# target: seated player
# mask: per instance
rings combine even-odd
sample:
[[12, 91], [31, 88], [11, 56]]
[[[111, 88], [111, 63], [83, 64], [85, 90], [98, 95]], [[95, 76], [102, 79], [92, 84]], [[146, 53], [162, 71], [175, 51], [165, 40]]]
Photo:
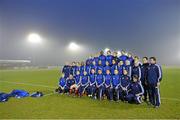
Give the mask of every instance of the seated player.
[[95, 79], [96, 79], [95, 69], [91, 69], [91, 74], [89, 76], [89, 83], [90, 81], [89, 88], [89, 96], [93, 98], [95, 98], [96, 94], [96, 83]]
[[121, 79], [120, 92], [120, 98], [123, 102], [124, 101], [124, 97], [128, 95], [128, 88], [131, 83], [131, 79], [130, 78], [127, 74], [128, 74], [126, 70], [123, 70], [123, 76], [122, 74]]
[[144, 90], [142, 86], [140, 80], [139, 82], [138, 77], [139, 76], [135, 75], [133, 77], [133, 82], [131, 82], [130, 86], [128, 88], [128, 94], [125, 98], [125, 100], [126, 100], [130, 103], [134, 103], [138, 104], [142, 103], [142, 96], [144, 92]]
[[86, 91], [87, 93], [87, 88], [89, 84], [89, 76], [88, 76], [86, 71], [84, 71], [84, 73], [81, 77], [81, 83], [79, 89], [79, 95], [81, 98]]
[[70, 74], [68, 78], [66, 80], [65, 92], [70, 93], [71, 95], [72, 91], [71, 89], [70, 89], [72, 85], [76, 84], [75, 83], [75, 80], [72, 74]]
[[98, 74], [96, 76], [96, 83], [97, 91], [98, 99], [101, 100], [102, 100], [103, 95], [104, 83], [105, 79], [104, 81], [104, 77], [102, 73], [102, 70], [98, 70]]
[[74, 92], [76, 96], [77, 94], [78, 96], [78, 88], [79, 90], [81, 80], [80, 71], [77, 71], [75, 77], [74, 75], [75, 80], [75, 84], [71, 85], [70, 90], [71, 95], [72, 93], [73, 92]]
[[117, 101], [119, 100], [120, 88], [120, 83], [121, 85], [120, 81], [120, 77], [118, 73], [118, 71], [116, 68], [114, 71], [114, 75], [112, 75], [112, 82], [113, 90], [113, 94], [116, 102]]
[[107, 97], [108, 100], [113, 100], [112, 86], [112, 77], [110, 73], [110, 70], [106, 70], [106, 74], [104, 75], [105, 77], [105, 93]]
[[63, 73], [62, 74], [62, 75], [60, 79], [59, 80], [59, 85], [58, 89], [54, 90], [59, 93], [61, 93], [59, 94], [65, 93], [66, 80]]

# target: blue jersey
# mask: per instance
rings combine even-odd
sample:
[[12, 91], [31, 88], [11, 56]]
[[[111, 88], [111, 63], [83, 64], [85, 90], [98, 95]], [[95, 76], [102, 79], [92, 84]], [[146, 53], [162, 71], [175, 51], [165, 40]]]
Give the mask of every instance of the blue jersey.
[[72, 79], [67, 78], [66, 82], [66, 86], [69, 88], [73, 85], [75, 84], [75, 79], [74, 78]]
[[96, 66], [97, 66], [99, 61], [99, 57], [94, 57], [94, 61]]
[[105, 66], [103, 69], [103, 74], [106, 74], [106, 72], [108, 69], [111, 73], [111, 67], [109, 66]]
[[150, 85], [152, 85], [156, 86], [158, 82], [160, 82], [162, 79], [162, 70], [160, 66], [156, 64], [152, 64], [148, 67], [148, 71], [147, 80]]
[[121, 76], [121, 86], [126, 88], [131, 84], [131, 80], [129, 76], [125, 75]]
[[80, 71], [80, 67], [79, 66], [75, 66], [74, 69], [74, 74], [72, 75], [76, 75], [77, 71]]
[[122, 68], [124, 69], [128, 72], [128, 76], [131, 77], [132, 75], [132, 67], [130, 65], [126, 65]]
[[130, 86], [128, 88], [129, 93], [134, 94], [132, 95], [140, 94], [138, 95], [143, 95], [144, 91], [144, 90], [140, 81], [136, 81], [138, 82], [131, 82]]
[[137, 75], [140, 81], [141, 77], [141, 68], [138, 66], [133, 66], [132, 71], [132, 76], [135, 75]]
[[97, 74], [99, 69], [100, 70], [103, 72], [104, 67], [102, 66], [97, 66], [96, 71]]
[[123, 74], [123, 66], [117, 66], [118, 71], [120, 76], [124, 75]]
[[115, 88], [119, 87], [121, 82], [120, 81], [120, 76], [118, 75], [113, 75], [112, 78], [112, 84], [114, 88]]
[[118, 69], [118, 66], [115, 64], [111, 66], [111, 74], [114, 74], [114, 70]]
[[91, 68], [90, 66], [89, 66], [85, 66], [85, 70], [89, 76]]
[[96, 75], [94, 74], [90, 74], [89, 77], [90, 86], [94, 85], [96, 82]]
[[97, 74], [96, 77], [96, 84], [98, 87], [103, 86], [104, 82], [104, 78], [103, 74]]
[[105, 87], [107, 88], [111, 86], [112, 80], [112, 76], [110, 74], [106, 74], [108, 75], [105, 75]]
[[128, 59], [130, 62], [131, 66], [135, 65], [134, 64], [134, 59], [132, 57], [128, 57]]
[[61, 87], [65, 87], [66, 83], [66, 79], [62, 77], [59, 79], [59, 86]]
[[63, 72], [65, 76], [65, 78], [69, 77], [69, 76], [71, 72], [71, 66], [67, 65], [65, 65], [62, 70], [62, 74]]
[[124, 62], [125, 64], [125, 62], [128, 58], [129, 57], [125, 55], [121, 55], [119, 58], [119, 60]]
[[100, 55], [99, 58], [100, 61], [101, 59], [102, 65], [103, 66], [107, 65], [106, 64], [106, 56], [104, 55]]
[[92, 58], [88, 58], [86, 61], [86, 65], [89, 66], [91, 66], [93, 63], [93, 59]]
[[83, 86], [87, 86], [89, 83], [89, 76], [87, 75], [83, 75], [81, 79], [81, 85]]
[[109, 63], [109, 65], [112, 65], [113, 56], [111, 55], [107, 55], [106, 57], [106, 61], [110, 62]]
[[82, 76], [83, 75], [85, 70], [85, 66], [80, 66], [80, 75]]
[[76, 85], [80, 85], [81, 80], [81, 76], [79, 75], [77, 75], [73, 78], [75, 78], [75, 83]]

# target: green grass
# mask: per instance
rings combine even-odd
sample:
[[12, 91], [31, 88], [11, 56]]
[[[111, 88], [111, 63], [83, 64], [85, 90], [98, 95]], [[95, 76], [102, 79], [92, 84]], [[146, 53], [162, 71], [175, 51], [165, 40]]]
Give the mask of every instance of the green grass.
[[[22, 118], [32, 118], [30, 119], [37, 118], [78, 118], [76, 119], [83, 118], [134, 118], [138, 119], [143, 118], [149, 119], [154, 118], [162, 118], [160, 119], [167, 118], [165, 119], [176, 118], [174, 119], [180, 118], [180, 69], [176, 68], [163, 68], [163, 79], [161, 83], [161, 93], [162, 103], [160, 109], [155, 109], [148, 106], [144, 103], [140, 105], [129, 104], [120, 102], [121, 103], [111, 102], [106, 100], [102, 101], [94, 100], [86, 97], [80, 98], [74, 98], [70, 96], [55, 94], [49, 96], [45, 96], [41, 98], [31, 98], [29, 97], [21, 99], [10, 98], [8, 102], [0, 103], [0, 119], [11, 118], [17, 119]], [[41, 91], [46, 94], [51, 93], [54, 89], [53, 87], [57, 87], [58, 79], [60, 75], [58, 70], [15, 70], [9, 71], [3, 70], [5, 71], [0, 71], [0, 91], [9, 92], [14, 89], [23, 89], [28, 91], [31, 93], [35, 91]], [[13, 84], [7, 82], [12, 82], [32, 84], [51, 86], [52, 88], [50, 88], [39, 86], [34, 86], [22, 84]]]

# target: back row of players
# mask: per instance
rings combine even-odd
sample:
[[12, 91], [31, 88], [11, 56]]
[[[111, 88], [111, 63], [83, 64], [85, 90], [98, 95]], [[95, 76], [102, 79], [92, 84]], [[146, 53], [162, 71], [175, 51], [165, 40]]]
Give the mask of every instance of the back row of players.
[[71, 94], [74, 93], [78, 96], [82, 96], [82, 95], [86, 94], [91, 97], [96, 99], [97, 98], [101, 100], [106, 96], [109, 101], [114, 100], [118, 101], [120, 100], [130, 102], [134, 102], [138, 104], [142, 103], [142, 98], [149, 103], [155, 107], [160, 107], [160, 99], [159, 86], [162, 79], [162, 71], [160, 66], [156, 64], [156, 58], [152, 57], [148, 58], [144, 56], [142, 60], [143, 64], [141, 64], [138, 56], [133, 56], [129, 53], [126, 55], [125, 51], [121, 51], [121, 56], [118, 56], [116, 52], [111, 53], [110, 49], [106, 54], [106, 56], [102, 50], [97, 56], [88, 58], [84, 64], [84, 62], [78, 63], [80, 62], [73, 62], [72, 65], [67, 64], [63, 67], [62, 72], [63, 74], [59, 81], [59, 88], [56, 90], [62, 93], [67, 93]]

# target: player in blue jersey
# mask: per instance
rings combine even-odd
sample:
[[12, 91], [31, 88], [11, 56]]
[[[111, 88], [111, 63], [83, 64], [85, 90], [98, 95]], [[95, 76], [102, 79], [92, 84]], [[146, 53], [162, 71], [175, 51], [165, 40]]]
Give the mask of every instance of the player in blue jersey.
[[128, 74], [127, 70], [123, 70], [123, 76], [122, 74], [121, 79], [120, 92], [120, 98], [123, 102], [125, 98], [125, 96], [129, 95], [128, 94], [128, 87], [129, 87], [131, 83], [131, 79], [130, 78], [127, 74]]
[[104, 86], [104, 81], [105, 83], [104, 75], [102, 73], [102, 69], [101, 71], [99, 68], [98, 73], [96, 76], [96, 83], [97, 91], [97, 95], [99, 100], [102, 100], [103, 94], [104, 90], [103, 92]]
[[110, 71], [111, 70], [106, 70], [106, 74], [104, 75], [105, 77], [104, 76], [105, 80], [105, 86], [104, 84], [105, 88], [105, 93], [107, 97], [108, 100], [113, 100], [113, 95], [112, 82], [112, 77]]
[[85, 70], [83, 76], [82, 74], [81, 83], [79, 89], [79, 95], [80, 97], [84, 95], [83, 94], [87, 93], [87, 89], [89, 84], [89, 76], [88, 76], [86, 71]]
[[116, 96], [114, 97], [117, 102], [119, 100], [120, 88], [121, 83], [119, 73], [118, 75], [118, 71], [116, 68], [114, 71], [114, 75], [112, 75], [112, 82], [113, 90], [113, 94]]
[[65, 93], [66, 81], [66, 77], [65, 79], [63, 72], [62, 75], [60, 79], [59, 80], [59, 85], [58, 89], [54, 90], [57, 92], [61, 94], [61, 93]]
[[114, 58], [112, 61], [111, 72], [113, 74], [114, 74], [114, 70], [117, 69], [118, 69], [117, 62]]
[[100, 51], [99, 60], [100, 60], [103, 67], [105, 66], [106, 62], [106, 56], [105, 56], [103, 51]]
[[125, 98], [125, 100], [126, 100], [130, 103], [134, 103], [138, 104], [142, 103], [142, 98], [144, 91], [144, 90], [140, 81], [139, 82], [139, 77], [136, 75], [134, 75], [133, 78], [133, 82], [131, 82], [130, 86], [128, 88], [128, 94]]
[[132, 69], [132, 76], [135, 75], [137, 75], [139, 80], [141, 80], [141, 69], [139, 63], [140, 62], [135, 61], [133, 66]]
[[109, 70], [111, 71], [111, 68], [108, 61], [106, 61], [106, 65], [103, 69], [103, 74], [106, 74], [106, 71]]
[[108, 50], [107, 53], [106, 58], [106, 62], [107, 60], [110, 66], [112, 65], [113, 55], [112, 55], [110, 50]]
[[119, 61], [119, 62], [117, 67], [119, 75], [122, 76], [123, 74], [123, 67], [124, 69], [123, 61]]
[[162, 71], [161, 67], [157, 64], [156, 63], [156, 58], [154, 57], [150, 57], [150, 64], [148, 68], [147, 75], [147, 80], [149, 88], [150, 94], [150, 103], [156, 107], [157, 108], [159, 107], [161, 102], [160, 99], [160, 94], [159, 89], [160, 83], [162, 79]]
[[129, 60], [127, 60], [126, 59], [125, 64], [123, 69], [127, 70], [128, 74], [128, 75], [131, 79], [132, 73], [132, 67]]
[[123, 49], [121, 52], [121, 57], [120, 55], [119, 60], [123, 61], [124, 63], [128, 58], [128, 56], [127, 56], [125, 51]]
[[66, 87], [65, 88], [68, 93], [71, 93], [70, 89], [72, 85], [76, 84], [75, 83], [75, 80], [72, 74], [70, 74], [68, 78], [66, 80]]
[[89, 88], [88, 86], [89, 90], [89, 93], [90, 97], [95, 98], [96, 92], [96, 76], [95, 69], [91, 69], [91, 74], [89, 76]]

